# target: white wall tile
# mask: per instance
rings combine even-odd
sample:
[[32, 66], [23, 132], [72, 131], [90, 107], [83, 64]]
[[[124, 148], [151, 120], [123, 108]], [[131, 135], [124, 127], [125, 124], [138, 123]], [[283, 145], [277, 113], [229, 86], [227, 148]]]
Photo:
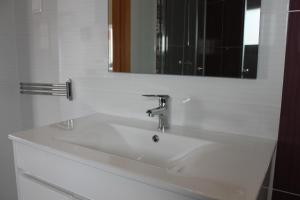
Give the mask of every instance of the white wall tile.
[[[219, 131], [273, 138], [277, 137], [280, 109], [286, 35], [288, 0], [263, 0], [262, 4], [261, 41], [259, 61], [259, 72], [257, 80], [244, 80], [224, 78], [189, 77], [185, 76], [116, 74], [108, 73], [107, 8], [107, 0], [43, 0], [42, 13], [33, 13], [31, 0], [0, 0], [0, 55], [0, 149], [1, 167], [1, 176], [5, 182], [4, 187], [0, 188], [0, 199], [16, 200], [13, 172], [11, 147], [7, 137], [10, 132], [20, 129], [20, 116], [22, 120], [22, 128], [26, 129], [66, 119], [85, 115], [96, 112], [100, 112], [154, 121], [158, 120], [149, 118], [145, 114], [145, 110], [156, 105], [156, 101], [145, 98], [140, 95], [147, 93], [161, 93], [169, 94], [172, 98], [172, 123]], [[63, 98], [54, 97], [18, 95], [18, 81], [29, 81], [62, 82], [70, 77], [74, 80], [75, 97], [74, 101], [70, 102]], [[19, 106], [21, 97], [21, 109]], [[188, 102], [182, 103], [189, 98]]]

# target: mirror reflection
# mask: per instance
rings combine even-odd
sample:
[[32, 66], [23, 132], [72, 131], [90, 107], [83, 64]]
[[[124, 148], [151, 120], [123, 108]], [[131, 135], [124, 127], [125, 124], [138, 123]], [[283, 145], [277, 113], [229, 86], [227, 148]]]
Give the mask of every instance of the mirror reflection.
[[259, 37], [261, 0], [109, 0], [109, 71], [114, 72], [121, 72], [151, 74], [165, 74], [244, 78], [256, 78], [258, 61]]

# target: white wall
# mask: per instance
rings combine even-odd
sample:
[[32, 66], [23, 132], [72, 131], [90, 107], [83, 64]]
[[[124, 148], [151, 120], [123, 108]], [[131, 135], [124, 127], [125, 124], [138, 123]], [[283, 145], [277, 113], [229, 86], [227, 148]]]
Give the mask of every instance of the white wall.
[[[25, 82], [31, 81], [36, 82], [59, 82], [60, 59], [59, 38], [57, 33], [58, 25], [58, 9], [57, 0], [45, 0], [42, 5], [45, 8], [42, 13], [33, 12], [34, 7], [31, 0], [15, 0], [15, 6], [17, 34], [16, 34], [19, 69], [19, 80]], [[22, 128], [26, 129], [60, 120], [61, 116], [59, 108], [59, 98], [46, 96], [33, 96], [21, 95], [21, 106]]]
[[13, 1], [9, 0], [0, 0], [0, 200], [16, 200], [17, 198], [15, 182], [14, 169], [11, 143], [8, 139], [8, 134], [19, 129], [19, 106], [19, 96], [17, 90], [17, 84], [18, 80], [17, 75], [17, 68], [15, 32]]
[[257, 80], [246, 80], [223, 78], [190, 77], [184, 76], [118, 74], [108, 73], [107, 6], [107, 0], [44, 0], [44, 9], [41, 14], [31, 14], [30, 0], [17, 0], [18, 44], [21, 79], [25, 81], [63, 81], [70, 76], [74, 80], [75, 98], [73, 102], [68, 102], [64, 98], [50, 97], [22, 97], [23, 111], [26, 127], [37, 126], [64, 119], [81, 116], [96, 112], [100, 112], [149, 120], [158, 120], [147, 118], [145, 110], [157, 105], [156, 101], [143, 98], [141, 94], [169, 94], [172, 98], [172, 124], [185, 125], [221, 131], [265, 137], [276, 138], [277, 134], [280, 109], [285, 46], [288, 0], [263, 0], [261, 42], [259, 61], [259, 75]]
[[[20, 128], [19, 117], [21, 117], [22, 129], [25, 129], [96, 112], [100, 112], [148, 120], [158, 120], [148, 118], [145, 113], [146, 109], [157, 105], [158, 102], [141, 97], [144, 93], [169, 94], [172, 98], [172, 123], [228, 132], [274, 138], [277, 136], [280, 108], [285, 46], [286, 29], [288, 0], [263, 0], [261, 42], [259, 62], [259, 78], [255, 80], [245, 80], [222, 78], [216, 78], [168, 76], [121, 74], [108, 73], [107, 8], [107, 0], [43, 0], [43, 12], [33, 14], [31, 0], [0, 0], [0, 161], [0, 199], [11, 200], [16, 200], [16, 196], [12, 151], [11, 145], [7, 138], [8, 134]], [[69, 76], [74, 80], [75, 98], [72, 103], [63, 98], [38, 96], [22, 96], [18, 94], [18, 81], [38, 81], [49, 82], [65, 81]], [[21, 98], [21, 108], [19, 108], [19, 98]]]

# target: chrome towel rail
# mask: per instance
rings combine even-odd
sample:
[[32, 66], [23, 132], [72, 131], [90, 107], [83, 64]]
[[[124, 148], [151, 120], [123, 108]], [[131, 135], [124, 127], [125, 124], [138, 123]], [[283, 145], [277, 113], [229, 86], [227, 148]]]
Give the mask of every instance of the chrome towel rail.
[[25, 83], [21, 82], [20, 85], [20, 93], [22, 94], [37, 95], [41, 95], [60, 96], [66, 96], [68, 100], [72, 101], [71, 100], [73, 99], [72, 94], [72, 83], [71, 79], [68, 79], [65, 84], [61, 84], [43, 83]]

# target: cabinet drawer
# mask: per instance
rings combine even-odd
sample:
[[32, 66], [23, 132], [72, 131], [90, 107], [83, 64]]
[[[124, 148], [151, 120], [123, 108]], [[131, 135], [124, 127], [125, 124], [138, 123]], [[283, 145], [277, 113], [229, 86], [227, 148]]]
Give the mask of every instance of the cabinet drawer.
[[21, 195], [21, 199], [24, 200], [73, 200], [72, 196], [69, 196], [51, 187], [47, 187], [47, 185], [41, 183], [35, 180], [25, 176], [21, 174], [18, 174], [18, 178], [19, 194]]
[[22, 143], [14, 142], [14, 150], [16, 167], [27, 172], [33, 176], [59, 187], [91, 200], [97, 200], [101, 199], [110, 200], [122, 200], [126, 199], [135, 200], [183, 200], [191, 200], [193, 199], [170, 191], [165, 190], [139, 182], [110, 173], [64, 157], [57, 154], [46, 152]]

